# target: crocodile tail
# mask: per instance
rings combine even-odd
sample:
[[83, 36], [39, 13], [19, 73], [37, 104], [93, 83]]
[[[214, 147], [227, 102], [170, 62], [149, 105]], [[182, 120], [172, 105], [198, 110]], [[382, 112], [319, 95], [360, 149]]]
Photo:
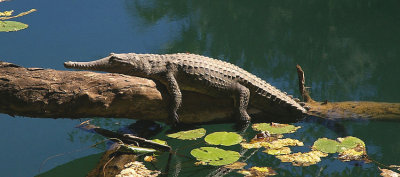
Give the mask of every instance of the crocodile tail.
[[265, 85], [263, 84], [262, 88], [255, 86], [252, 87], [253, 93], [251, 100], [252, 106], [263, 111], [264, 112], [272, 116], [289, 118], [290, 119], [294, 119], [291, 117], [302, 117], [307, 111], [291, 97], [282, 92], [278, 89], [268, 84]]

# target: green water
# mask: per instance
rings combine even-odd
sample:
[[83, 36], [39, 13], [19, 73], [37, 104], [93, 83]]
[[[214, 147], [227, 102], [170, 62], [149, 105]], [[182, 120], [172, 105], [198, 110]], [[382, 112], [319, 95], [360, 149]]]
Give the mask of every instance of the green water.
[[[347, 1], [317, 1], [313, 0], [299, 1], [196, 1], [165, 0], [129, 1], [88, 0], [84, 1], [19, 0], [0, 3], [0, 11], [14, 9], [16, 13], [35, 8], [39, 10], [27, 16], [14, 19], [31, 25], [27, 30], [11, 33], [0, 33], [0, 59], [27, 67], [40, 67], [58, 69], [63, 69], [62, 62], [68, 60], [91, 60], [106, 56], [109, 52], [164, 53], [189, 52], [217, 58], [231, 62], [255, 74], [280, 89], [298, 97], [295, 65], [300, 64], [306, 73], [306, 79], [314, 99], [331, 101], [362, 100], [389, 102], [400, 102], [399, 88], [400, 84], [400, 14], [398, 1], [359, 0]], [[72, 151], [89, 146], [102, 139], [74, 128], [79, 120], [57, 119], [35, 119], [18, 117], [14, 118], [0, 113], [0, 158], [1, 176], [32, 176], [37, 174], [42, 162], [49, 156]], [[310, 144], [319, 137], [335, 138], [341, 136], [350, 135], [358, 137], [366, 142], [368, 154], [374, 159], [386, 164], [400, 164], [400, 139], [397, 135], [400, 127], [400, 122], [364, 121], [319, 121], [312, 119], [298, 123], [304, 127], [292, 136]], [[311, 167], [293, 167], [258, 151], [248, 162], [254, 165], [275, 167], [281, 176], [375, 176], [379, 174], [374, 164], [343, 163], [331, 158]], [[49, 160], [42, 168], [42, 172], [83, 157], [102, 152], [105, 148], [93, 149], [72, 153]], [[189, 168], [187, 172], [182, 171], [180, 176], [205, 176], [211, 171], [206, 167], [190, 168], [193, 161], [184, 164]], [[116, 129], [130, 121], [117, 121], [99, 120], [98, 122], [107, 127]], [[230, 129], [230, 125], [213, 125], [210, 130]], [[63, 170], [67, 175], [71, 170]]]

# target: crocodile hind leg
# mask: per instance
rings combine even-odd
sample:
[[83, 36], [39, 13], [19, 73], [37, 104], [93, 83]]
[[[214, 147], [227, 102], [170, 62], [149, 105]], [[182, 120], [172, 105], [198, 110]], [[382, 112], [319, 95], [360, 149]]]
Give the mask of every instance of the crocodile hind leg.
[[239, 123], [243, 124], [247, 124], [250, 123], [251, 118], [248, 114], [247, 112], [247, 108], [249, 103], [250, 93], [249, 89], [242, 85], [238, 83], [237, 83], [233, 85], [235, 96], [235, 105], [237, 113], [236, 114], [239, 118]]
[[174, 75], [175, 72], [171, 71], [170, 71], [166, 73], [166, 84], [170, 97], [170, 103], [168, 112], [169, 114], [169, 121], [171, 121], [172, 125], [176, 126], [179, 122], [179, 118], [177, 112], [177, 111], [181, 105], [182, 99], [182, 95], [178, 84]]

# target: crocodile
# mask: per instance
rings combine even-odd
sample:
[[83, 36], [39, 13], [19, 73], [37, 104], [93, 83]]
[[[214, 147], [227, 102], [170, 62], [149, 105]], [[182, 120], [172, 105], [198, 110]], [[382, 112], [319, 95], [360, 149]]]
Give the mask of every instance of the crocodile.
[[112, 53], [108, 56], [95, 61], [83, 62], [74, 62], [70, 61], [63, 63], [66, 68], [97, 71], [109, 72], [148, 78], [156, 80], [165, 85], [171, 98], [171, 102], [169, 105], [168, 117], [170, 122], [175, 125], [179, 123], [177, 111], [181, 105], [182, 101], [182, 97], [181, 90], [197, 92], [202, 94], [219, 97], [229, 96], [233, 98], [235, 109], [235, 114], [239, 123], [249, 123], [251, 119], [247, 111], [248, 105], [266, 113], [270, 116], [281, 117], [301, 117], [308, 111], [289, 95], [272, 86], [267, 82], [239, 67], [233, 64], [223, 61], [199, 55], [186, 53], [166, 54], [162, 55], [156, 54], [144, 54], [128, 53], [118, 54]]

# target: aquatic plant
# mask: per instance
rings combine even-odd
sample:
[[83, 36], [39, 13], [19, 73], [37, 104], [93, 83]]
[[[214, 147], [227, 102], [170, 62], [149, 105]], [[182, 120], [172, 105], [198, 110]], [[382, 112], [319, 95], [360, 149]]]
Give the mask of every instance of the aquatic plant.
[[[5, 11], [1, 12], [0, 10], [0, 32], [8, 32], [17, 31], [28, 28], [29, 25], [20, 22], [14, 21], [3, 21], [23, 16], [31, 13], [37, 10], [35, 9], [31, 9], [31, 10], [24, 12], [17, 14], [19, 15], [12, 16], [14, 10]], [[1, 0], [0, 2], [2, 2]]]

